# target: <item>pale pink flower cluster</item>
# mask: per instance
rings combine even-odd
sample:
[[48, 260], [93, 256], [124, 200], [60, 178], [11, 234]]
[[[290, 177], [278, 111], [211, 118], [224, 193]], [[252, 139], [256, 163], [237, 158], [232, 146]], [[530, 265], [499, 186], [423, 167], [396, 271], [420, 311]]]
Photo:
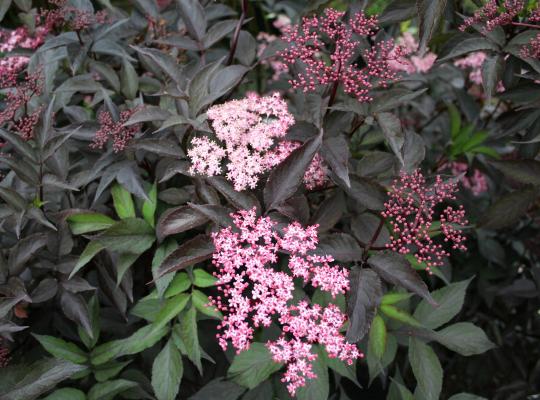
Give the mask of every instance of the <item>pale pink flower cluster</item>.
[[470, 176], [466, 175], [468, 171], [468, 165], [463, 162], [452, 162], [450, 166], [453, 176], [461, 176], [460, 181], [463, 186], [468, 189], [476, 196], [480, 195], [488, 190], [488, 185], [486, 177], [480, 170], [476, 169], [474, 171]]
[[93, 142], [90, 147], [98, 149], [102, 149], [105, 144], [112, 139], [113, 152], [117, 153], [125, 149], [131, 140], [141, 127], [138, 124], [126, 126], [123, 125], [126, 123], [136, 110], [125, 110], [120, 112], [119, 118], [116, 122], [108, 111], [101, 111], [98, 115], [98, 121], [100, 125], [99, 130], [95, 134]]
[[476, 24], [485, 25], [485, 31], [491, 31], [498, 26], [502, 26], [510, 24], [515, 17], [525, 8], [525, 0], [505, 0], [501, 7], [499, 5], [497, 0], [489, 0], [486, 4], [475, 12], [473, 16], [466, 18], [463, 23], [459, 28], [460, 30], [464, 31], [469, 27]]
[[422, 57], [413, 54], [417, 52], [419, 44], [412, 34], [409, 32], [404, 32], [402, 36], [398, 38], [396, 42], [398, 46], [402, 48], [407, 55], [407, 57], [402, 57], [399, 61], [393, 60], [389, 60], [389, 66], [394, 70], [403, 71], [409, 74], [416, 73], [426, 73], [431, 69], [437, 58], [436, 53], [428, 52]]
[[[324, 187], [328, 182], [327, 167], [319, 153], [317, 153], [314, 157], [304, 174], [303, 182], [308, 190]], [[290, 155], [293, 151], [301, 146], [301, 142], [285, 140], [280, 142], [279, 142], [277, 146], [267, 153], [264, 159], [265, 168], [270, 169], [278, 165]]]
[[[486, 53], [480, 51], [476, 52], [469, 53], [466, 57], [460, 58], [454, 61], [454, 65], [464, 70], [470, 70], [468, 76], [470, 81], [475, 84], [480, 86], [483, 84], [482, 71], [482, 66], [484, 62], [487, 57]], [[496, 89], [499, 93], [505, 91], [502, 81], [499, 81]]]
[[470, 53], [465, 57], [458, 59], [454, 61], [454, 65], [462, 69], [471, 69], [469, 76], [470, 81], [481, 86], [482, 82], [482, 74], [481, 72], [482, 66], [487, 56], [484, 52], [479, 51]]
[[[283, 332], [278, 340], [266, 342], [275, 362], [285, 362], [287, 369], [282, 381], [287, 382], [290, 393], [294, 395], [298, 387], [304, 386], [306, 378], [316, 378], [311, 368], [311, 362], [318, 356], [311, 351], [313, 344], [322, 344], [331, 358], [339, 358], [349, 363], [362, 356], [355, 345], [346, 342], [340, 331], [347, 318], [334, 304], [324, 308], [316, 304], [310, 305], [307, 301], [293, 302], [294, 278], [301, 277], [306, 283], [335, 295], [344, 294], [349, 289], [348, 270], [331, 264], [334, 260], [330, 255], [320, 256], [310, 254], [318, 245], [317, 226], [302, 227], [297, 221], [285, 227], [280, 235], [275, 228], [275, 223], [268, 217], [257, 217], [256, 209], [240, 211], [232, 215], [235, 227], [227, 227], [212, 235], [215, 247], [213, 262], [217, 270], [214, 274], [218, 280], [218, 288], [222, 295], [212, 298], [212, 304], [224, 314], [217, 336], [220, 346], [226, 350], [229, 340], [238, 353], [249, 348], [257, 327], [268, 327], [275, 321]], [[288, 269], [278, 270], [278, 259], [289, 253]]]
[[404, 254], [413, 253], [419, 263], [426, 262], [428, 272], [430, 267], [442, 265], [444, 258], [451, 254], [440, 243], [436, 243], [430, 235], [433, 223], [438, 219], [445, 243], [449, 244], [452, 249], [466, 251], [466, 246], [464, 244], [465, 238], [458, 227], [465, 226], [468, 222], [462, 205], [457, 209], [447, 206], [440, 214], [436, 213], [436, 208], [448, 200], [455, 200], [454, 194], [457, 190], [457, 184], [452, 181], [444, 182], [438, 174], [433, 184], [429, 185], [419, 169], [410, 174], [402, 172], [399, 178], [393, 182], [389, 195], [389, 199], [385, 204], [385, 210], [380, 214], [388, 220], [392, 228], [392, 237], [387, 246], [391, 250]]
[[[306, 92], [315, 90], [317, 85], [342, 84], [345, 93], [355, 96], [359, 102], [371, 102], [370, 90], [377, 86], [386, 87], [389, 83], [398, 79], [397, 72], [389, 67], [389, 61], [401, 59], [404, 54], [400, 48], [395, 48], [393, 41], [376, 43], [371, 49], [367, 49], [362, 52], [366, 65], [361, 67], [354, 62], [357, 55], [359, 41], [353, 35], [373, 36], [378, 28], [376, 17], [368, 17], [362, 12], [355, 14], [349, 22], [342, 20], [345, 13], [327, 7], [323, 16], [304, 17], [300, 26], [293, 26], [286, 29], [283, 39], [289, 44], [288, 48], [280, 53], [287, 64], [292, 65], [299, 62], [301, 66], [300, 70], [290, 82], [294, 88], [301, 88]], [[328, 54], [329, 62], [325, 60], [324, 54]]]
[[[203, 150], [198, 149], [197, 142], [187, 153], [192, 162], [192, 172], [204, 175], [213, 175], [217, 174], [216, 163], [223, 158], [222, 153], [228, 158], [227, 169], [227, 179], [233, 182], [235, 190], [239, 191], [249, 188], [255, 188], [259, 180], [259, 176], [268, 170], [268, 165], [265, 161], [266, 153], [275, 145], [275, 140], [284, 137], [288, 129], [294, 122], [294, 118], [288, 111], [286, 102], [277, 94], [271, 96], [261, 97], [254, 93], [250, 93], [246, 98], [239, 100], [233, 100], [210, 108], [207, 113], [217, 138], [225, 145], [218, 153], [207, 158], [208, 162], [212, 162], [212, 166], [206, 164], [200, 156]], [[206, 149], [220, 147], [214, 142], [208, 140], [202, 143]]]
[[222, 170], [221, 163], [226, 154], [225, 150], [215, 143], [210, 140], [206, 137], [196, 137], [191, 142], [192, 147], [188, 152], [188, 156], [190, 157], [192, 164], [190, 168], [190, 173], [194, 174], [199, 173], [206, 176], [212, 176], [221, 174]]

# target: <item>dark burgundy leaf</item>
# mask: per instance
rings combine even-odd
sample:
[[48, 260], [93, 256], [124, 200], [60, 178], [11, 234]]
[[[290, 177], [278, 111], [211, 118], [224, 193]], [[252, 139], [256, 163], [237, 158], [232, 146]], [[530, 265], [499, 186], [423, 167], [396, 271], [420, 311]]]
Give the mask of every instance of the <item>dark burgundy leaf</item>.
[[182, 244], [168, 256], [164, 260], [159, 267], [157, 273], [158, 278], [168, 273], [179, 270], [203, 261], [210, 258], [215, 249], [211, 238], [206, 235], [200, 235]]
[[199, 212], [188, 206], [182, 206], [170, 209], [162, 214], [156, 225], [156, 234], [160, 242], [167, 236], [183, 232], [194, 228], [207, 222], [208, 218]]
[[432, 297], [425, 283], [402, 255], [389, 251], [383, 251], [375, 254], [368, 259], [368, 263], [377, 273], [382, 279], [394, 285], [400, 286], [417, 294], [433, 305], [438, 305]]
[[305, 142], [302, 146], [295, 150], [280, 164], [271, 172], [264, 190], [264, 199], [267, 210], [271, 210], [275, 208], [294, 194], [301, 184], [305, 172], [316, 153], [319, 149], [321, 145], [322, 135], [322, 130], [319, 135]]
[[373, 270], [369, 269], [353, 268], [349, 274], [350, 289], [347, 295], [347, 313], [350, 323], [346, 336], [348, 341], [352, 343], [356, 343], [362, 339], [368, 331], [374, 317], [382, 295], [383, 294], [381, 281], [379, 277]]

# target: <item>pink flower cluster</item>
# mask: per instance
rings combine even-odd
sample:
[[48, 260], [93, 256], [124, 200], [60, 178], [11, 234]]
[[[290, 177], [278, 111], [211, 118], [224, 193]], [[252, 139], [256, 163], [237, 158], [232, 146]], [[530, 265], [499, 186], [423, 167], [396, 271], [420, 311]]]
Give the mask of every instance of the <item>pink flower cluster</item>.
[[[249, 348], [256, 328], [269, 326], [276, 321], [283, 332], [276, 341], [268, 341], [267, 345], [275, 361], [285, 363], [287, 370], [282, 380], [288, 383], [288, 391], [294, 395], [298, 387], [305, 385], [305, 379], [315, 378], [310, 363], [318, 356], [311, 351], [312, 345], [317, 343], [324, 346], [330, 357], [339, 358], [349, 363], [362, 356], [354, 344], [347, 343], [340, 331], [347, 318], [334, 304], [323, 308], [316, 304], [310, 305], [307, 301], [293, 302], [294, 278], [301, 277], [306, 283], [335, 295], [346, 293], [349, 287], [347, 270], [331, 264], [334, 260], [330, 255], [320, 256], [310, 254], [318, 245], [317, 226], [302, 227], [298, 222], [287, 225], [280, 235], [275, 228], [275, 223], [268, 217], [257, 217], [256, 210], [252, 209], [233, 214], [234, 227], [227, 227], [212, 235], [215, 247], [213, 262], [217, 270], [214, 274], [218, 280], [218, 285], [221, 295], [212, 298], [212, 304], [224, 313], [217, 337], [221, 346], [225, 351], [229, 340], [238, 353]], [[289, 253], [288, 269], [278, 270], [278, 253]]]
[[24, 68], [28, 65], [29, 57], [20, 55], [10, 55], [9, 53], [16, 49], [37, 49], [44, 41], [48, 31], [42, 27], [36, 27], [34, 34], [30, 34], [29, 30], [25, 27], [20, 27], [12, 31], [0, 30], [0, 52], [8, 54], [0, 59], [0, 87], [3, 88], [15, 86], [19, 75]]
[[[328, 183], [328, 178], [326, 170], [326, 165], [321, 156], [317, 152], [305, 173], [303, 179], [306, 189], [311, 190], [323, 187]], [[278, 165], [286, 159], [293, 151], [301, 146], [301, 142], [284, 140], [280, 142], [277, 146], [267, 153], [264, 159], [264, 164], [266, 169], [270, 169]]]
[[520, 51], [520, 55], [525, 58], [529, 58], [540, 59], [540, 34], [539, 32], [536, 36], [530, 39], [529, 43], [522, 47]]
[[[378, 28], [376, 17], [368, 17], [362, 12], [355, 14], [349, 22], [343, 20], [344, 12], [328, 8], [323, 16], [304, 17], [300, 26], [293, 26], [286, 29], [283, 39], [289, 44], [288, 48], [280, 53], [286, 63], [292, 65], [300, 61], [301, 70], [290, 82], [294, 88], [301, 88], [306, 92], [315, 90], [317, 85], [325, 85], [342, 83], [345, 93], [355, 96], [359, 102], [371, 102], [370, 90], [376, 86], [386, 87], [389, 83], [397, 80], [397, 72], [389, 67], [389, 61], [398, 61], [403, 57], [404, 53], [401, 48], [395, 48], [393, 41], [376, 43], [371, 49], [364, 50], [362, 54], [366, 65], [361, 68], [355, 61], [359, 41], [353, 35], [372, 36]], [[329, 62], [325, 61], [324, 53], [328, 53]]]
[[480, 195], [488, 190], [488, 185], [486, 177], [480, 170], [476, 169], [474, 171], [471, 175], [465, 175], [468, 171], [468, 165], [463, 162], [452, 162], [450, 165], [451, 171], [454, 176], [461, 176], [460, 181], [465, 188], [470, 190], [476, 196]]
[[97, 24], [102, 24], [108, 22], [108, 16], [106, 12], [102, 10], [95, 13], [90, 11], [67, 5], [67, 0], [48, 0], [48, 3], [57, 7], [57, 8], [50, 10], [41, 10], [40, 17], [45, 20], [45, 25], [51, 30], [55, 27], [65, 26], [74, 31], [79, 31], [87, 29]]
[[397, 39], [397, 45], [404, 50], [407, 55], [407, 58], [402, 57], [399, 61], [393, 60], [389, 60], [389, 66], [394, 70], [403, 71], [409, 74], [416, 73], [426, 73], [431, 69], [437, 58], [437, 54], [430, 52], [421, 57], [413, 54], [417, 52], [419, 44], [412, 34], [409, 32], [405, 32], [402, 36]]
[[385, 209], [380, 215], [389, 220], [393, 234], [387, 246], [391, 250], [404, 254], [414, 253], [416, 260], [421, 263], [426, 262], [428, 272], [430, 267], [442, 265], [444, 258], [451, 254], [440, 243], [436, 243], [430, 236], [435, 217], [438, 217], [441, 231], [444, 237], [444, 242], [450, 244], [452, 249], [465, 251], [466, 247], [464, 244], [465, 238], [458, 227], [468, 224], [462, 205], [457, 210], [448, 205], [440, 214], [436, 212], [436, 208], [446, 201], [455, 199], [454, 194], [457, 190], [457, 184], [452, 181], [444, 182], [441, 177], [437, 175], [433, 184], [429, 186], [419, 169], [410, 174], [402, 172], [399, 178], [393, 182], [389, 195], [389, 199], [385, 204]]
[[464, 31], [469, 27], [476, 24], [485, 25], [485, 30], [491, 31], [498, 26], [502, 26], [510, 24], [515, 17], [525, 8], [525, 0], [505, 0], [500, 8], [497, 0], [489, 0], [486, 4], [475, 12], [473, 16], [466, 18], [463, 23], [459, 28], [460, 30]]
[[109, 111], [101, 111], [98, 115], [98, 119], [100, 126], [99, 130], [95, 134], [93, 142], [90, 147], [97, 149], [102, 149], [105, 144], [110, 140], [112, 140], [113, 151], [116, 153], [124, 150], [140, 128], [139, 124], [124, 126], [136, 110], [125, 110], [120, 112], [119, 117], [116, 122]]
[[[215, 175], [220, 172], [219, 164], [224, 156], [228, 157], [227, 170], [227, 178], [234, 183], [235, 190], [240, 191], [248, 188], [255, 188], [258, 182], [259, 176], [267, 170], [268, 166], [265, 160], [266, 153], [272, 148], [276, 139], [283, 137], [294, 122], [294, 118], [288, 111], [286, 102], [277, 95], [261, 97], [254, 93], [250, 93], [245, 99], [231, 101], [211, 107], [207, 112], [208, 117], [212, 120], [212, 126], [218, 139], [224, 143], [224, 149], [214, 142], [207, 139], [194, 141], [192, 148], [188, 152], [188, 157], [192, 160], [191, 172], [206, 175]], [[210, 152], [206, 157], [204, 151]]]
[[17, 115], [18, 111], [23, 108], [26, 110], [30, 101], [34, 95], [41, 95], [43, 88], [43, 84], [41, 70], [35, 73], [27, 75], [24, 81], [20, 83], [14, 88], [7, 93], [5, 101], [6, 106], [0, 113], [0, 125], [7, 123], [11, 124], [10, 128], [16, 131], [25, 140], [32, 139], [35, 126], [37, 123], [42, 109], [38, 108], [29, 114]]
[[4, 339], [0, 338], [0, 368], [4, 368], [5, 367], [9, 364], [10, 360], [9, 353], [10, 355], [9, 349], [3, 344], [3, 340]]

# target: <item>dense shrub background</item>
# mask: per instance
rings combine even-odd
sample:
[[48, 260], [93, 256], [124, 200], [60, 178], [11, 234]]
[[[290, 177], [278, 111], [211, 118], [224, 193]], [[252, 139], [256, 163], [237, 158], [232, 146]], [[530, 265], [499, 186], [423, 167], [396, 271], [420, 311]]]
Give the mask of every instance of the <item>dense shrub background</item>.
[[[280, 373], [262, 345], [239, 355], [220, 349], [215, 336], [221, 315], [206, 305], [215, 293], [210, 233], [230, 224], [229, 212], [253, 207], [282, 223], [320, 223], [321, 247], [351, 272], [350, 292], [333, 300], [344, 307], [359, 331], [347, 335], [358, 338], [366, 356], [352, 366], [327, 358], [321, 349], [315, 368], [318, 375], [297, 396], [306, 399], [522, 399], [540, 396], [540, 237], [539, 233], [540, 141], [540, 65], [537, 22], [528, 16], [539, 4], [531, 0], [505, 24], [487, 32], [480, 23], [460, 32], [464, 16], [471, 16], [483, 2], [451, 0], [342, 1], [68, 0], [66, 4], [50, 1], [1, 0], [0, 197], [0, 400], [51, 399], [288, 399]], [[373, 101], [364, 104], [343, 92], [321, 85], [312, 93], [292, 89], [289, 81], [299, 71], [294, 68], [280, 75], [277, 52], [285, 48], [278, 21], [298, 23], [303, 15], [319, 14], [330, 7], [347, 12], [348, 17], [361, 10], [380, 16], [377, 40], [413, 35], [419, 42], [418, 58], [430, 51], [438, 56], [433, 66], [402, 73], [399, 81], [372, 91]], [[225, 178], [191, 174], [187, 153], [194, 138], [214, 134], [206, 113], [209, 107], [256, 92], [263, 95], [280, 91], [296, 121], [286, 138], [305, 143], [277, 168], [262, 175], [257, 188], [237, 192]], [[412, 259], [380, 250], [374, 236], [390, 185], [401, 169], [410, 172], [419, 167], [430, 179], [437, 174], [460, 181], [456, 204], [463, 204], [468, 220], [466, 252], [453, 251], [443, 266], [428, 274]], [[331, 184], [310, 192], [301, 183], [302, 174], [316, 152], [325, 163]], [[300, 294], [321, 305], [333, 301], [321, 291], [308, 288]], [[34, 42], [9, 46], [10, 33], [16, 29]], [[404, 296], [390, 309], [379, 306], [393, 289]], [[375, 312], [383, 320], [384, 332], [370, 325]], [[22, 63], [13, 76], [8, 74], [10, 58]], [[520, 2], [501, 3], [499, 12], [506, 12]], [[421, 278], [439, 306], [432, 308]], [[254, 341], [263, 343], [270, 335], [262, 329]], [[361, 50], [374, 43], [357, 40]], [[363, 52], [355, 55], [361, 65]]]

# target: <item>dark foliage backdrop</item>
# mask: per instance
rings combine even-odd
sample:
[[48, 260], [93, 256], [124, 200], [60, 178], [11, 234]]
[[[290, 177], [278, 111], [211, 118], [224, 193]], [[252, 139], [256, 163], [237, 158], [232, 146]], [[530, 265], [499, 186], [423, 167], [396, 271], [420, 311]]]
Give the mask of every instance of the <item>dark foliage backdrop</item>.
[[205, 399], [368, 399], [409, 400], [537, 399], [540, 394], [540, 106], [540, 10], [537, 0], [379, 0], [375, 1], [317, 0], [0, 0], [0, 400]]

